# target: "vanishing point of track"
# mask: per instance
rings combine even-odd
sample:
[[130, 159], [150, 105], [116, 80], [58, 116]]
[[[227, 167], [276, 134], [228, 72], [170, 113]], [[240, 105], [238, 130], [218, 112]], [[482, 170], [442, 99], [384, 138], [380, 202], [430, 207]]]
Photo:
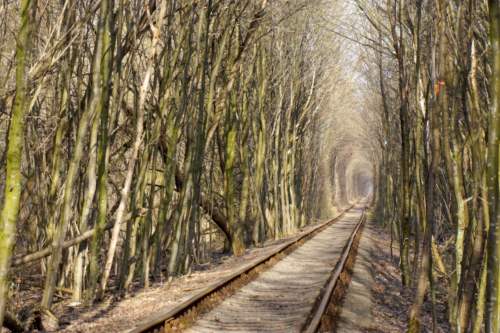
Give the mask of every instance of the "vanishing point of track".
[[357, 205], [348, 209], [334, 219], [317, 226], [306, 233], [283, 244], [271, 253], [248, 264], [224, 279], [208, 286], [184, 302], [164, 313], [159, 313], [136, 326], [130, 333], [154, 332], [176, 332], [183, 331], [195, 333], [214, 332], [304, 332], [331, 331], [336, 311], [346, 285], [348, 271], [354, 260], [362, 228], [365, 221], [364, 207]]

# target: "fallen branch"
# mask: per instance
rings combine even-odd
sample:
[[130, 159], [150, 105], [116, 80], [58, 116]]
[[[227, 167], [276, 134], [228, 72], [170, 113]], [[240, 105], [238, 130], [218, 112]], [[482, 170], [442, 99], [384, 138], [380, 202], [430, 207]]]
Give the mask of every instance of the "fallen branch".
[[[43, 249], [33, 253], [22, 256], [18, 256], [13, 258], [12, 262], [11, 267], [15, 267], [29, 263], [46, 257], [51, 255], [52, 251], [52, 245]], [[91, 229], [74, 238], [63, 242], [62, 249], [65, 249], [78, 244], [92, 237], [95, 232], [95, 229]], [[112, 225], [110, 224], [106, 226], [105, 230], [111, 229]]]

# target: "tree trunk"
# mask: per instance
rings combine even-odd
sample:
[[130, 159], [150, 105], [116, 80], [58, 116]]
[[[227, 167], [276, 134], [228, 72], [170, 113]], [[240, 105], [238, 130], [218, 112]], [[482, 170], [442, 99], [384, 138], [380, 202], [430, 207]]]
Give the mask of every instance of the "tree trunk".
[[16, 226], [19, 212], [22, 178], [21, 171], [25, 117], [29, 110], [29, 106], [27, 94], [26, 58], [29, 46], [30, 36], [30, 0], [22, 0], [20, 6], [20, 26], [17, 38], [16, 51], [16, 93], [9, 126], [8, 135], [8, 142], [6, 154], [7, 162], [6, 162], [5, 185], [2, 208], [0, 218], [0, 330], [1, 332], [9, 286], [8, 277], [12, 249], [16, 233]]

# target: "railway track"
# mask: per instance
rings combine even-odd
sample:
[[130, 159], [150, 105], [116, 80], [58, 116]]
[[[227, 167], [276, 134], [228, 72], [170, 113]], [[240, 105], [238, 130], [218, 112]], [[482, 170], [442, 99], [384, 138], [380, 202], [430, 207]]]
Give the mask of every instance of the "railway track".
[[341, 298], [348, 282], [349, 268], [355, 259], [357, 245], [365, 219], [364, 209], [361, 205], [351, 207], [334, 219], [317, 226], [307, 233], [293, 239], [282, 245], [272, 253], [245, 266], [230, 276], [207, 287], [186, 301], [166, 312], [157, 314], [128, 331], [129, 333], [158, 332], [177, 332], [182, 331], [195, 333], [204, 332], [306, 332], [331, 331], [334, 326], [335, 318]]

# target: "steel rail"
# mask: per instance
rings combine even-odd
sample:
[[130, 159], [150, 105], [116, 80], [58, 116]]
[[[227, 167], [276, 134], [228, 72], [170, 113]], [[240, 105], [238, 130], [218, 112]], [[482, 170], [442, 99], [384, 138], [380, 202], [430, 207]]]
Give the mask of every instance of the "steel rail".
[[323, 292], [319, 295], [319, 300], [311, 312], [309, 319], [302, 331], [305, 333], [316, 333], [320, 327], [322, 318], [329, 306], [332, 295], [339, 281], [341, 274], [344, 270], [350, 254], [353, 249], [353, 245], [357, 236], [366, 220], [365, 210], [364, 209], [359, 221], [351, 234], [339, 260], [336, 265], [329, 279], [326, 283]]

